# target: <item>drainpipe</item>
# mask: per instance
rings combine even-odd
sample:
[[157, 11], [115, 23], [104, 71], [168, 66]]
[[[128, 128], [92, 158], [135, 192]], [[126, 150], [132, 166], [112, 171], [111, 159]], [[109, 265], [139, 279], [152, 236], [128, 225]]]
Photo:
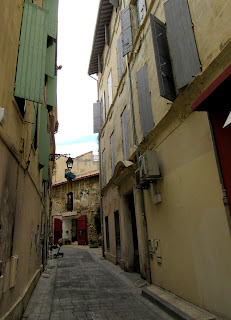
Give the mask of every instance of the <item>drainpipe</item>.
[[[146, 214], [144, 196], [143, 189], [139, 189], [139, 193], [141, 205], [142, 215], [143, 224], [144, 232], [145, 252], [146, 277], [148, 282], [151, 283], [151, 275], [150, 264], [149, 251], [148, 242], [147, 225]], [[138, 162], [139, 157], [139, 153], [137, 149], [138, 148], [137, 143], [137, 137], [135, 123], [135, 117], [133, 100], [132, 87], [130, 69], [128, 60], [128, 56], [126, 53], [126, 57], [127, 77], [128, 81], [129, 99], [130, 104], [131, 108], [131, 115], [133, 135], [133, 145], [136, 149], [136, 155], [138, 167], [139, 169], [139, 160]], [[125, 2], [126, 1], [122, 0], [122, 9], [126, 8], [125, 7]]]
[[227, 197], [226, 189], [222, 172], [220, 162], [219, 156], [216, 143], [214, 131], [212, 124], [211, 116], [210, 115], [208, 111], [207, 113], [210, 130], [212, 140], [215, 156], [218, 172], [220, 182], [222, 191], [223, 199], [223, 201], [225, 208], [227, 219], [228, 224], [230, 233], [231, 235], [231, 221], [230, 210]]

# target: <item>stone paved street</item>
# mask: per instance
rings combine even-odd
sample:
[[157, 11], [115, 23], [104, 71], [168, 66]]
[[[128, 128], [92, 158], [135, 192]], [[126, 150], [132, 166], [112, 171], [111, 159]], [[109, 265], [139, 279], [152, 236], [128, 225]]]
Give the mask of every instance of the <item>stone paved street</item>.
[[173, 319], [140, 295], [141, 289], [135, 286], [133, 282], [127, 278], [130, 274], [126, 273], [106, 260], [102, 260], [99, 255], [100, 249], [95, 253], [94, 249], [84, 249], [76, 247], [65, 247], [61, 250], [65, 256], [50, 260], [47, 269], [42, 275], [34, 291], [22, 320], [70, 320], [117, 319], [136, 320], [140, 319], [149, 320], [168, 320]]

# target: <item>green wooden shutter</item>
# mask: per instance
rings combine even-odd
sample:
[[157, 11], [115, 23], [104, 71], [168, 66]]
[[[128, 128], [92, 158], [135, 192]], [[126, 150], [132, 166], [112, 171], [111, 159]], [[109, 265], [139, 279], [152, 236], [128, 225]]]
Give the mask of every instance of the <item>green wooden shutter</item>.
[[48, 115], [48, 111], [45, 107], [41, 106], [40, 119], [40, 125], [39, 144], [39, 164], [40, 166], [45, 168], [43, 171], [43, 175], [46, 174], [46, 170], [48, 175], [49, 158], [50, 140], [50, 135], [47, 131]]
[[45, 72], [49, 77], [54, 78], [56, 74], [56, 43], [54, 39], [50, 37], [48, 37], [48, 44], [46, 54], [46, 67]]
[[43, 0], [43, 8], [47, 10], [48, 12], [49, 17], [48, 18], [48, 35], [55, 39], [57, 38], [57, 24], [58, 6], [58, 0]]
[[55, 76], [54, 78], [48, 77], [47, 84], [47, 105], [49, 106], [56, 107], [57, 103], [57, 77]]
[[44, 97], [45, 75], [46, 52], [47, 42], [47, 12], [43, 9], [25, 0], [22, 23], [18, 57], [14, 95], [17, 97], [33, 101], [39, 103], [43, 103]]

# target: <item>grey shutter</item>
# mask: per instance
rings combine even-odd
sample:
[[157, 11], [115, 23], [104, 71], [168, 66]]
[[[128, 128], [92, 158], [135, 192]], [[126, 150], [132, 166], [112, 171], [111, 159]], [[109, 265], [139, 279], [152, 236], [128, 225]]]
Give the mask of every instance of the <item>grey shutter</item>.
[[121, 16], [120, 14], [121, 19], [122, 37], [123, 55], [124, 56], [131, 51], [132, 47], [132, 31], [131, 24], [130, 9], [129, 4], [125, 9], [121, 11]]
[[130, 150], [129, 147], [129, 139], [128, 128], [127, 113], [127, 109], [126, 106], [123, 112], [121, 117], [122, 123], [122, 130], [123, 144], [124, 160], [127, 160], [129, 157]]
[[102, 101], [102, 108], [103, 122], [104, 123], [106, 119], [106, 112], [105, 97], [105, 91], [103, 92]]
[[101, 128], [101, 120], [100, 109], [101, 105], [100, 107], [100, 102], [97, 102], [93, 104], [93, 124], [94, 128], [93, 132], [95, 133], [99, 133]]
[[105, 44], [108, 45], [109, 45], [109, 29], [107, 25], [105, 25]]
[[110, 2], [114, 7], [118, 8], [119, 6], [119, 0], [109, 0], [109, 4]]
[[191, 82], [194, 77], [201, 72], [201, 67], [196, 43], [189, 9], [187, 0], [170, 0], [172, 1], [167, 1], [164, 5], [166, 19], [168, 40], [169, 40], [169, 46], [173, 64], [176, 81], [177, 88], [179, 89]]
[[101, 57], [98, 53], [98, 71], [102, 73], [102, 68]]
[[141, 25], [145, 17], [146, 13], [146, 5], [145, 0], [137, 0], [137, 11], [139, 26]]
[[52, 78], [48, 76], [47, 79], [47, 101], [46, 101], [48, 106], [55, 107], [57, 106], [57, 76], [56, 76], [53, 78]]
[[102, 158], [103, 170], [103, 185], [107, 184], [106, 183], [106, 162], [105, 153], [105, 149], [104, 149], [102, 154]]
[[141, 123], [143, 136], [144, 138], [147, 134], [154, 126], [152, 111], [152, 107], [151, 102], [149, 86], [148, 79], [147, 68], [145, 64], [136, 74], [138, 93], [139, 104]]
[[160, 93], [161, 96], [169, 100], [174, 101], [176, 97], [175, 87], [174, 82], [172, 71], [171, 61], [170, 60], [168, 44], [166, 32], [166, 28], [163, 22], [162, 22], [154, 16], [150, 14], [150, 21], [152, 33], [156, 64]]
[[118, 74], [119, 80], [121, 79], [123, 72], [123, 59], [122, 42], [122, 37], [121, 34], [117, 41], [117, 54], [118, 70]]
[[114, 172], [115, 164], [115, 157], [114, 142], [114, 132], [113, 132], [110, 138], [111, 152], [111, 161], [112, 173]]

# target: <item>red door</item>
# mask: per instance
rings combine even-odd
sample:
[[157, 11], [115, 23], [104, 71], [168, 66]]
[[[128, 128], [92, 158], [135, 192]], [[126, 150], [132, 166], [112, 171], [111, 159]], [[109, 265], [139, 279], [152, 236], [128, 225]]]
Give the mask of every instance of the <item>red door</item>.
[[77, 238], [78, 244], [83, 245], [81, 244], [86, 244], [88, 243], [87, 238], [87, 216], [85, 215], [81, 215], [77, 220]]
[[62, 238], [62, 220], [61, 220], [57, 218], [55, 218], [54, 221], [54, 244], [57, 244], [59, 239]]
[[210, 118], [212, 123], [215, 139], [216, 144], [221, 168], [227, 195], [229, 206], [231, 209], [231, 124], [224, 128], [223, 127], [230, 112], [230, 110], [224, 110], [214, 111], [210, 113]]

